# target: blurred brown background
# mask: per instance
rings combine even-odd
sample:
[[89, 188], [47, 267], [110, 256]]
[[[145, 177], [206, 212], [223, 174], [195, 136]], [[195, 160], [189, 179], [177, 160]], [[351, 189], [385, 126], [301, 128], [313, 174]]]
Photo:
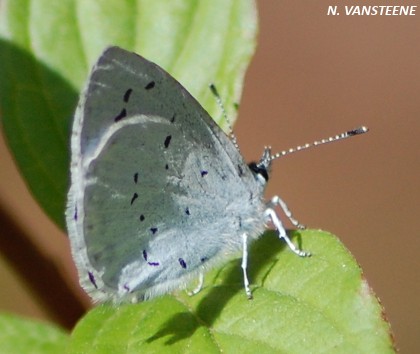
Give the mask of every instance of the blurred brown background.
[[[260, 21], [259, 45], [247, 76], [238, 122], [235, 127], [241, 149], [248, 160], [258, 159], [265, 145], [270, 145], [277, 151], [327, 136], [364, 124], [372, 130], [366, 135], [291, 156], [276, 162], [266, 196], [278, 194], [286, 201], [298, 219], [311, 228], [321, 228], [337, 234], [360, 263], [371, 286], [383, 303], [401, 352], [415, 353], [420, 345], [418, 334], [420, 324], [418, 263], [420, 222], [417, 208], [419, 199], [420, 67], [420, 1], [396, 2], [392, 5], [418, 5], [416, 16], [364, 16], [358, 17], [344, 16], [344, 5], [383, 5], [379, 2], [307, 2], [260, 0], [258, 6]], [[0, 141], [0, 202], [24, 223], [23, 227], [36, 239], [47, 256], [51, 257], [69, 277], [69, 284], [77, 289], [77, 279], [65, 235], [50, 222], [29, 195], [2, 141]], [[40, 309], [4, 261], [0, 258], [0, 310], [46, 319], [46, 314]], [[338, 5], [341, 16], [326, 16], [328, 5]]]

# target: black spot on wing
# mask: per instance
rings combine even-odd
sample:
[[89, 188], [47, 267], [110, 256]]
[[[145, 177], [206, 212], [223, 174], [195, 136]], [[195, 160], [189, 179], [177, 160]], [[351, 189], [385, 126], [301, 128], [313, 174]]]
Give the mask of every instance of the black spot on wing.
[[157, 227], [154, 227], [150, 228], [150, 230], [154, 236], [157, 232], [158, 230], [158, 228]]
[[187, 267], [187, 265], [184, 259], [180, 258], [178, 260], [182, 268], [186, 269]]
[[171, 123], [174, 123], [176, 115], [177, 114], [173, 114], [173, 115], [170, 120]]
[[143, 253], [143, 257], [146, 262], [148, 257], [146, 250], [142, 250], [144, 251], [141, 253]]
[[155, 83], [156, 82], [152, 81], [148, 83], [145, 87], [146, 90], [149, 90], [154, 88], [155, 87]]
[[164, 143], [165, 148], [169, 148], [168, 147], [171, 141], [172, 136], [171, 135], [167, 135], [169, 136], [166, 136]]
[[90, 282], [96, 287], [94, 288], [98, 288], [97, 284], [96, 283], [95, 277], [94, 277], [93, 273], [89, 272], [88, 271], [88, 275]]
[[131, 94], [133, 90], [131, 89], [132, 88], [128, 89], [125, 93], [123, 98], [124, 102], [128, 102]]
[[185, 209], [186, 216], [187, 214], [189, 216], [190, 215], [190, 211], [188, 207]]
[[153, 266], [159, 266], [159, 262], [148, 262], [148, 265]]
[[134, 181], [137, 185], [138, 179], [138, 175], [140, 174], [136, 173], [135, 173], [133, 177], [134, 177]]
[[117, 122], [126, 117], [127, 116], [127, 112], [125, 108], [123, 108], [119, 114], [114, 118], [114, 121]]
[[204, 170], [202, 170], [201, 173], [201, 177], [203, 177], [207, 175], [208, 173], [208, 171]]
[[140, 221], [144, 221], [145, 219], [145, 217], [142, 213], [139, 218]]
[[130, 205], [133, 205], [134, 201], [138, 198], [138, 194], [136, 193], [134, 193], [131, 199]]

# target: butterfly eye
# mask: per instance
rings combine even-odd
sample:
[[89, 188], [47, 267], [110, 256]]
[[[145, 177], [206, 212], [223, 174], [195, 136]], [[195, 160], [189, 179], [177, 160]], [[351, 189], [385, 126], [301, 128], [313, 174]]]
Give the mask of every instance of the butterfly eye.
[[265, 182], [267, 182], [269, 178], [269, 176], [266, 168], [258, 165], [254, 162], [253, 162], [248, 165], [252, 172], [258, 177], [258, 176], [263, 178]]

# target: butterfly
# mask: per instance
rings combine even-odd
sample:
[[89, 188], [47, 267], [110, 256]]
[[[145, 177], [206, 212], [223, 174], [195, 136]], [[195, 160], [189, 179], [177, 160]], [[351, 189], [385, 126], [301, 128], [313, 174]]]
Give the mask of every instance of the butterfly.
[[[184, 87], [160, 67], [138, 55], [117, 47], [109, 47], [100, 56], [91, 73], [76, 110], [71, 139], [71, 184], [68, 196], [66, 219], [73, 257], [77, 267], [81, 285], [94, 301], [134, 302], [163, 294], [184, 286], [194, 277], [199, 277], [200, 283], [196, 293], [202, 285], [202, 275], [207, 269], [224, 262], [242, 250], [242, 264], [245, 290], [248, 297], [252, 297], [247, 274], [248, 244], [262, 235], [268, 223], [273, 224], [278, 234], [297, 255], [306, 256], [310, 254], [299, 249], [291, 242], [275, 209], [279, 206], [296, 227], [302, 227], [292, 216], [285, 203], [277, 195], [267, 202], [263, 196], [270, 172], [271, 161], [288, 152], [272, 155], [268, 147], [258, 162], [246, 164], [235, 142], [228, 137]], [[338, 135], [334, 140], [358, 134], [368, 130], [364, 127]]]

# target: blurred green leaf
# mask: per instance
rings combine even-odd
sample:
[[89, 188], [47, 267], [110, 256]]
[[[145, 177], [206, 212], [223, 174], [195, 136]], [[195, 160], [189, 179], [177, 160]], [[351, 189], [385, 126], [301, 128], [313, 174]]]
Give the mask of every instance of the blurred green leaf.
[[295, 234], [294, 243], [300, 240], [305, 249], [312, 251], [313, 257], [301, 258], [289, 251], [273, 233], [269, 233], [252, 245], [250, 255], [249, 275], [253, 288], [254, 300], [248, 301], [244, 291], [240, 259], [229, 262], [221, 269], [213, 271], [207, 275], [204, 290], [191, 298], [184, 292], [180, 292], [141, 303], [118, 306], [101, 305], [91, 311], [79, 322], [74, 331], [68, 354], [81, 353], [88, 354], [111, 353], [318, 353], [394, 353], [389, 324], [382, 317], [382, 308], [366, 282], [357, 263], [349, 253], [335, 237], [325, 232], [309, 230]]
[[13, 315], [1, 314], [0, 317], [0, 354], [50, 354], [64, 353], [69, 339], [68, 334], [54, 326], [31, 320], [19, 318]]
[[0, 15], [0, 106], [4, 131], [10, 148], [25, 179], [35, 197], [50, 217], [63, 227], [65, 202], [68, 185], [70, 128], [79, 93], [91, 67], [106, 46], [115, 45], [134, 51], [162, 66], [183, 84], [221, 124], [220, 111], [208, 87], [209, 82], [215, 83], [225, 103], [229, 117], [233, 122], [237, 113], [234, 106], [240, 99], [245, 71], [254, 51], [257, 24], [254, 0], [216, 0], [208, 1], [186, 0], [102, 0], [80, 1], [73, 0], [53, 1], [2, 0]]

